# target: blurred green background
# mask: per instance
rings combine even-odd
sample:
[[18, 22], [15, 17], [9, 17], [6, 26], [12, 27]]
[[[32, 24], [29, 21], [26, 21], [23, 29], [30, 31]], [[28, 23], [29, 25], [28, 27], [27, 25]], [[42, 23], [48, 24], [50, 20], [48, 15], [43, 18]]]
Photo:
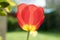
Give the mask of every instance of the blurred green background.
[[[34, 37], [30, 35], [29, 40], [60, 40], [60, 11], [59, 10], [60, 10], [60, 5], [59, 5], [60, 2], [59, 0], [54, 0], [54, 1], [53, 0], [48, 0], [46, 1], [46, 6], [44, 7], [45, 8], [45, 20], [44, 20], [44, 23], [40, 26], [40, 28], [37, 30], [38, 31], [38, 35], [36, 37]], [[27, 32], [26, 32], [20, 28], [20, 26], [18, 25], [18, 23], [17, 23], [17, 19], [16, 19], [16, 9], [15, 8], [16, 8], [16, 6], [15, 7], [12, 7], [10, 8], [11, 9], [11, 12], [10, 13], [7, 13], [7, 33], [6, 33], [6, 40], [26, 40], [27, 37]], [[6, 0], [0, 0], [0, 2], [5, 2]], [[16, 0], [15, 1], [14, 0], [11, 0], [15, 2]], [[39, 0], [38, 0], [39, 1]], [[8, 2], [7, 2], [8, 3]], [[16, 2], [17, 3], [17, 2]], [[1, 13], [1, 12], [0, 12]], [[2, 15], [3, 15], [3, 14]]]

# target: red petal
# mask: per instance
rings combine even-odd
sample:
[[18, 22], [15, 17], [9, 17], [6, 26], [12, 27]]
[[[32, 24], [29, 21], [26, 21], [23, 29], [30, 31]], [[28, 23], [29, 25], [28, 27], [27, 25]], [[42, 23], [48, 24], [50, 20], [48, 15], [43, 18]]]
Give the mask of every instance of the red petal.
[[28, 8], [28, 6], [26, 7], [22, 10], [22, 12], [21, 16], [23, 20], [25, 23], [25, 24], [29, 24], [30, 12]]
[[33, 20], [34, 18], [33, 25], [36, 25], [37, 30], [42, 23], [43, 23], [44, 17], [44, 12], [43, 8], [39, 7], [41, 8], [39, 8], [34, 12], [33, 17], [34, 17]]
[[28, 6], [29, 8], [30, 13], [29, 24], [33, 24], [34, 19], [33, 16], [34, 12], [37, 8], [37, 6], [31, 4], [31, 5]]
[[25, 24], [21, 16], [22, 12], [22, 10], [28, 5], [24, 4], [20, 4], [18, 7], [17, 14], [16, 13], [18, 21], [18, 22], [20, 26], [24, 25]]

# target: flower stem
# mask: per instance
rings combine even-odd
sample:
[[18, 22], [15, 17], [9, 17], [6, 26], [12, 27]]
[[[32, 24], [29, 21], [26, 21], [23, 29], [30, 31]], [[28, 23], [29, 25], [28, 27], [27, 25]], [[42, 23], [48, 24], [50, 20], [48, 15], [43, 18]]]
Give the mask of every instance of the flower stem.
[[29, 40], [29, 35], [30, 31], [28, 31], [27, 38], [27, 40]]

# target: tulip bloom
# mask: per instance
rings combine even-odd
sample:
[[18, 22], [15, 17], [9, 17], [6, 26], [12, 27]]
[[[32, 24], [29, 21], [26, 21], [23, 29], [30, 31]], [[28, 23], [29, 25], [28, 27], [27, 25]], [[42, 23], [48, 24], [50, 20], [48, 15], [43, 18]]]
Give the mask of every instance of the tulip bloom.
[[40, 26], [43, 22], [44, 20], [44, 9], [42, 7], [38, 7], [32, 4], [29, 5], [25, 4], [20, 4], [19, 6], [18, 4], [17, 14], [16, 14], [18, 21], [18, 23], [23, 30], [28, 31], [36, 31]]

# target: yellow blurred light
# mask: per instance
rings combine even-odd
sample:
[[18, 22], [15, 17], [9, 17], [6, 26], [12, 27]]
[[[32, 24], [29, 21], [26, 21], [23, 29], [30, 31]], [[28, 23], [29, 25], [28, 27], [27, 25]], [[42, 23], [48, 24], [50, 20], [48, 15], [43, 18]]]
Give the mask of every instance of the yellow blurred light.
[[1, 4], [0, 6], [1, 8]]
[[0, 40], [2, 40], [2, 36], [0, 36]]
[[9, 2], [11, 6], [16, 6], [15, 2]]
[[11, 6], [16, 6], [16, 3], [11, 0], [7, 0], [7, 1], [10, 5]]
[[10, 12], [9, 8], [7, 7], [4, 9], [8, 12]]

